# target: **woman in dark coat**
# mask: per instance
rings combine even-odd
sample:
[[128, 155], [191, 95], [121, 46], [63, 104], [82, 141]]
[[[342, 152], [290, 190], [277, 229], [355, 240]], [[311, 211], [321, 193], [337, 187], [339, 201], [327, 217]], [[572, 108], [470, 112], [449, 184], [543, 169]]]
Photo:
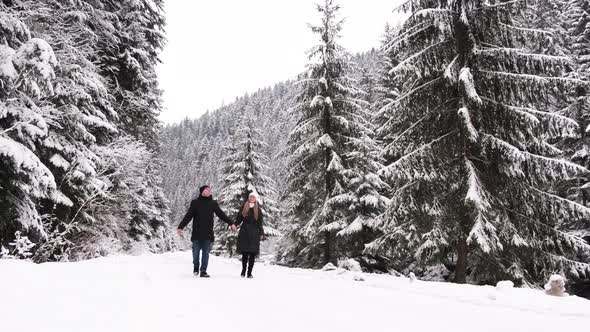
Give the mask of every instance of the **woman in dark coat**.
[[244, 204], [242, 208], [238, 213], [236, 225], [240, 226], [237, 243], [237, 252], [242, 254], [242, 267], [241, 276], [246, 277], [246, 267], [247, 269], [247, 277], [252, 278], [252, 271], [255, 259], [255, 257], [260, 253], [260, 241], [264, 239], [263, 218], [262, 212], [259, 208], [255, 193], [251, 193], [248, 199]]

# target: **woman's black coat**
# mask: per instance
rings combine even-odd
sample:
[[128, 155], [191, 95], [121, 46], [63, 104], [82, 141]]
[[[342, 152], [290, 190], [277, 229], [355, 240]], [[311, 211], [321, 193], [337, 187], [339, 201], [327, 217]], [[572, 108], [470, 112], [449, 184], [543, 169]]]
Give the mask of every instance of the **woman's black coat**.
[[260, 237], [264, 235], [263, 222], [263, 215], [261, 210], [258, 211], [258, 220], [255, 219], [253, 208], [249, 208], [247, 217], [243, 217], [242, 211], [239, 211], [236, 220], [236, 224], [241, 226], [238, 236], [237, 245], [237, 252], [242, 253], [259, 254], [260, 250]]

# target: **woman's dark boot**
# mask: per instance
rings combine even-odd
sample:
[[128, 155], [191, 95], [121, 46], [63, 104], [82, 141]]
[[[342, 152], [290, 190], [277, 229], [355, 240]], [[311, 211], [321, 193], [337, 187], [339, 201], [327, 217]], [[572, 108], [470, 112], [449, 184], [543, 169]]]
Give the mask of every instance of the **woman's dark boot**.
[[248, 260], [248, 256], [245, 254], [243, 254], [242, 257], [242, 266], [241, 277], [245, 277], [246, 273], [246, 269]]
[[248, 278], [253, 278], [252, 273], [253, 268], [255, 260], [255, 256], [256, 255], [252, 254], [249, 256], [248, 263]]

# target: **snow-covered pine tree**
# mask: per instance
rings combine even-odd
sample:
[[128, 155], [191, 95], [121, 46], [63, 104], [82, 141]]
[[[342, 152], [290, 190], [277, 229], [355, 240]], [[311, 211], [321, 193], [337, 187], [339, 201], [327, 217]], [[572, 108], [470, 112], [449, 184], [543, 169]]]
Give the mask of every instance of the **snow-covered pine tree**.
[[548, 191], [557, 180], [589, 172], [584, 168], [556, 157], [561, 152], [548, 142], [554, 138], [576, 136], [578, 125], [571, 119], [551, 112], [561, 95], [584, 83], [580, 80], [563, 78], [565, 57], [531, 52], [539, 48], [537, 35], [544, 32], [518, 24], [520, 17], [530, 3], [457, 0], [453, 2], [409, 0], [399, 8], [412, 13], [389, 46], [399, 54], [400, 63], [392, 69], [400, 88], [400, 96], [389, 104], [400, 124], [395, 138], [385, 149], [397, 159], [380, 172], [395, 189], [391, 204], [384, 215], [386, 234], [367, 246], [367, 250], [400, 258], [413, 256], [419, 264], [445, 263], [454, 270], [454, 281], [466, 282], [469, 273], [473, 280], [492, 282], [501, 278], [510, 278], [522, 283], [537, 282], [556, 270], [569, 275], [590, 274], [590, 266], [575, 260], [578, 254], [590, 250], [583, 240], [557, 229], [563, 222], [588, 220], [590, 209]]
[[[98, 73], [97, 66], [88, 59], [93, 52], [89, 40], [93, 35], [92, 31], [83, 29], [85, 23], [75, 18], [84, 17], [84, 13], [76, 5], [60, 6], [53, 2], [39, 1], [21, 1], [15, 11], [12, 7], [5, 8], [7, 13], [11, 13], [20, 20], [30, 22], [28, 38], [33, 37], [27, 43], [26, 52], [30, 57], [22, 61], [15, 57], [3, 59], [8, 64], [12, 63], [23, 74], [16, 86], [20, 85], [20, 93], [7, 100], [23, 103], [33, 107], [30, 121], [37, 122], [34, 118], [45, 119], [46, 123], [44, 130], [25, 130], [36, 136], [27, 143], [41, 163], [50, 171], [62, 194], [68, 201], [38, 200], [37, 194], [19, 198], [21, 202], [28, 202], [28, 212], [21, 209], [13, 220], [23, 219], [16, 226], [21, 227], [37, 245], [34, 259], [39, 260], [66, 258], [67, 242], [64, 238], [71, 235], [72, 223], [70, 206], [76, 208], [95, 190], [102, 190], [102, 184], [95, 176], [97, 157], [93, 151], [94, 145], [103, 143], [117, 131], [111, 121], [113, 114], [109, 101], [109, 97]], [[10, 104], [6, 111], [8, 121], [16, 119], [10, 115], [20, 108]], [[42, 227], [29, 227], [31, 223], [36, 224], [39, 214], [45, 216]], [[33, 83], [37, 73], [47, 76], [42, 84]], [[12, 127], [18, 133], [23, 131], [22, 124]], [[23, 28], [22, 24], [17, 24], [12, 27]], [[39, 108], [34, 105], [40, 103], [44, 106]], [[40, 175], [36, 181], [43, 181]], [[12, 25], [9, 19], [6, 26]]]
[[[376, 134], [381, 146], [387, 146], [393, 141], [396, 135], [395, 131], [401, 126], [396, 122], [398, 119], [392, 112], [394, 108], [386, 107], [399, 97], [399, 88], [398, 83], [395, 78], [395, 74], [393, 70], [399, 63], [399, 55], [396, 49], [390, 46], [391, 43], [398, 34], [400, 27], [392, 27], [388, 24], [386, 24], [382, 38], [379, 53], [382, 58], [377, 80], [376, 93], [374, 104], [376, 110], [373, 123], [376, 125]], [[383, 153], [384, 162], [391, 162], [393, 157]]]
[[[266, 144], [261, 141], [262, 133], [252, 120], [253, 107], [241, 117], [231, 143], [225, 150], [226, 156], [223, 160], [223, 181], [220, 201], [231, 218], [236, 217], [251, 192], [258, 195], [259, 203], [265, 217], [265, 233], [270, 236], [280, 235], [275, 224], [280, 212], [277, 207], [276, 200], [277, 191], [274, 186], [274, 181], [267, 176], [269, 159], [263, 152]], [[228, 230], [227, 226], [220, 223], [216, 227], [216, 240], [219, 244], [220, 249], [225, 249], [232, 253], [235, 235]]]
[[[229, 145], [223, 147], [224, 157], [221, 161], [222, 167], [221, 171], [222, 177], [221, 192], [219, 196], [219, 203], [230, 218], [236, 217], [240, 209], [240, 205], [245, 201], [244, 197], [248, 194], [247, 187], [242, 174], [241, 170], [235, 169], [235, 165], [239, 163], [242, 157], [237, 148], [238, 140], [233, 138]], [[237, 235], [231, 231], [226, 224], [216, 223], [214, 227], [216, 241], [215, 242], [215, 249], [222, 252], [227, 252], [231, 258], [233, 255]]]
[[353, 116], [349, 118], [348, 125], [351, 133], [346, 144], [347, 152], [344, 157], [347, 167], [343, 173], [346, 179], [345, 193], [339, 197], [343, 204], [339, 207], [347, 211], [341, 221], [343, 228], [336, 235], [336, 243], [338, 254], [343, 259], [353, 258], [361, 260], [362, 264], [370, 268], [375, 267], [371, 258], [363, 257], [364, 246], [375, 239], [380, 233], [380, 228], [376, 217], [383, 212], [389, 200], [383, 195], [388, 187], [380, 178], [377, 173], [383, 167], [380, 146], [376, 140], [375, 125], [376, 121], [375, 116], [376, 99], [380, 94], [378, 84], [378, 77], [381, 69], [378, 64], [382, 58], [380, 52], [373, 50], [366, 53], [355, 56], [353, 75], [360, 89], [366, 93], [358, 97], [363, 101], [363, 108], [356, 108]]
[[39, 155], [47, 161], [62, 190], [75, 204], [71, 209], [61, 206], [43, 204], [43, 211], [49, 215], [55, 213], [55, 217], [47, 225], [56, 236], [50, 236], [41, 242], [35, 254], [35, 260], [42, 261], [65, 258], [72, 244], [81, 244], [76, 240], [77, 224], [89, 222], [85, 212], [88, 203], [95, 197], [106, 192], [106, 184], [96, 175], [102, 161], [96, 153], [98, 147], [105, 145], [118, 133], [115, 122], [116, 114], [111, 105], [112, 100], [107, 90], [98, 65], [92, 61], [95, 53], [95, 46], [92, 41], [100, 37], [92, 30], [86, 28], [89, 23], [97, 21], [100, 11], [94, 11], [91, 7], [80, 4], [61, 5], [50, 1], [36, 1], [31, 3], [31, 13], [28, 19], [32, 22], [44, 22], [31, 25], [33, 34], [47, 41], [55, 50], [61, 68], [56, 74], [54, 93], [51, 102], [55, 108], [51, 113], [53, 120], [46, 140], [47, 146], [43, 147]]
[[310, 61], [307, 72], [301, 81], [302, 90], [298, 98], [298, 104], [294, 109], [298, 117], [297, 124], [290, 134], [289, 141], [288, 206], [287, 210], [290, 227], [280, 249], [280, 259], [287, 263], [302, 266], [315, 266], [335, 260], [334, 235], [345, 226], [342, 221], [346, 216], [346, 209], [339, 208], [352, 198], [346, 194], [346, 181], [344, 172], [347, 168], [343, 160], [348, 150], [352, 127], [349, 122], [355, 120], [357, 110], [362, 109], [362, 101], [354, 98], [361, 93], [354, 85], [348, 70], [350, 57], [337, 41], [344, 21], [337, 17], [340, 7], [332, 0], [325, 0], [323, 5], [317, 5], [317, 9], [321, 16], [321, 25], [311, 26], [311, 30], [320, 36], [320, 43], [311, 49], [308, 54]]
[[[10, 148], [3, 149], [1, 162], [12, 165], [3, 169], [0, 197], [5, 205], [0, 242], [5, 243], [13, 238], [16, 230], [20, 230], [36, 244], [33, 259], [38, 261], [67, 259], [69, 250], [74, 246], [81, 249], [86, 244], [78, 226], [103, 225], [103, 221], [114, 229], [136, 224], [140, 230], [152, 225], [155, 234], [161, 227], [154, 222], [154, 215], [165, 215], [167, 210], [163, 195], [140, 195], [139, 208], [134, 210], [141, 221], [134, 219], [96, 219], [88, 213], [93, 202], [107, 194], [112, 189], [98, 171], [111, 163], [105, 158], [111, 154], [103, 151], [119, 132], [118, 113], [112, 106], [115, 99], [107, 87], [110, 79], [108, 67], [100, 53], [113, 51], [122, 40], [116, 36], [118, 20], [109, 9], [110, 4], [100, 1], [66, 2], [24, 0], [17, 2], [1, 2], [0, 24], [2, 33], [2, 97], [3, 109], [0, 118], [3, 133], [19, 144], [7, 144]], [[160, 187], [157, 180], [159, 163], [152, 155], [142, 181], [158, 192]], [[130, 230], [120, 241], [134, 236]], [[143, 118], [129, 119], [143, 123]], [[21, 156], [19, 160], [13, 158], [16, 154]], [[153, 214], [161, 209], [163, 214]], [[15, 151], [21, 146], [27, 149]], [[125, 104], [123, 99], [117, 105]]]
[[97, 175], [100, 180], [105, 183], [105, 190], [89, 201], [84, 210], [86, 217], [90, 222], [79, 223], [75, 238], [73, 242], [73, 257], [77, 259], [86, 259], [121, 251], [138, 253], [147, 252], [161, 252], [171, 250], [174, 246], [171, 234], [167, 228], [169, 211], [166, 205], [160, 205], [166, 199], [160, 196], [160, 186], [158, 174], [154, 170], [155, 161], [147, 146], [130, 136], [120, 138], [108, 145], [97, 149], [97, 153], [102, 162], [97, 170]]
[[[590, 38], [590, 6], [587, 1], [571, 0], [568, 4], [564, 22], [568, 32], [569, 48], [568, 52], [575, 71], [568, 73], [568, 77], [586, 80], [590, 79]], [[588, 126], [590, 122], [590, 101], [588, 89], [584, 84], [580, 84], [574, 91], [570, 92], [571, 102], [561, 113], [575, 120], [578, 124], [579, 136], [565, 139], [562, 143], [565, 154], [572, 161], [586, 168], [590, 168], [590, 148], [588, 134]], [[585, 206], [590, 205], [590, 176], [588, 174], [563, 181], [559, 188], [564, 196], [576, 201]]]
[[50, 113], [53, 107], [44, 103], [54, 92], [54, 82], [59, 65], [53, 49], [46, 41], [38, 38], [32, 38], [30, 29], [12, 8], [0, 2], [0, 29], [2, 33], [0, 48], [0, 204], [2, 208], [0, 214], [0, 245], [7, 246], [15, 239], [15, 233], [21, 230], [37, 234], [34, 238], [46, 237], [48, 233], [44, 225], [43, 215], [38, 205], [41, 200], [72, 207], [73, 202], [60, 190], [50, 169], [39, 157], [38, 149], [45, 143], [49, 133], [49, 127], [53, 120]]
[[[100, 63], [110, 91], [113, 97], [118, 119], [118, 127], [124, 139], [128, 139], [125, 135], [133, 136], [137, 142], [129, 145], [147, 146], [139, 151], [148, 154], [146, 168], [142, 180], [147, 186], [145, 190], [138, 187], [129, 190], [139, 190], [129, 194], [137, 199], [128, 215], [129, 237], [141, 242], [147, 240], [165, 244], [168, 235], [161, 232], [168, 226], [168, 203], [163, 195], [160, 165], [158, 158], [160, 125], [157, 117], [162, 110], [161, 99], [155, 68], [159, 61], [159, 53], [165, 44], [163, 4], [161, 0], [125, 0], [116, 2], [108, 1], [98, 1], [95, 5], [108, 13], [97, 27], [103, 27], [106, 34], [97, 41], [96, 61]], [[157, 244], [149, 244], [150, 248], [160, 247], [155, 250], [166, 249]], [[129, 151], [130, 155], [137, 154]]]
[[121, 128], [124, 133], [135, 137], [142, 142], [146, 142], [151, 151], [158, 151], [159, 145], [159, 122], [157, 118], [162, 109], [161, 95], [155, 70], [156, 66], [159, 62], [159, 52], [163, 49], [165, 42], [164, 30], [165, 20], [162, 0], [124, 0], [120, 1], [99, 1], [100, 5], [110, 14], [108, 22], [109, 26], [110, 38], [98, 41], [99, 45], [97, 57], [105, 71], [104, 75], [108, 78], [109, 88], [115, 97]]
[[342, 228], [337, 234], [338, 254], [344, 258], [359, 258], [363, 253], [366, 244], [374, 240], [381, 232], [380, 222], [376, 219], [385, 209], [390, 200], [383, 194], [389, 186], [379, 177], [378, 172], [383, 166], [379, 147], [376, 141], [370, 114], [363, 116], [359, 113], [357, 121], [354, 125], [355, 136], [349, 138], [348, 146], [349, 152], [345, 155], [346, 161], [349, 166], [343, 173], [347, 181], [344, 194], [333, 198], [345, 204], [346, 212], [341, 220]]

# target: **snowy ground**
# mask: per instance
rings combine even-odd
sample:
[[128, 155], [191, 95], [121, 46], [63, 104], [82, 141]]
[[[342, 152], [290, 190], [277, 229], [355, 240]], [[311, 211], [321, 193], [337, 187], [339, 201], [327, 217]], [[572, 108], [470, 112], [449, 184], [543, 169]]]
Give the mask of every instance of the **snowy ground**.
[[260, 263], [254, 269], [255, 280], [239, 278], [239, 261], [212, 256], [209, 269], [212, 279], [193, 278], [190, 252], [179, 252], [161, 255], [111, 257], [76, 263], [50, 263], [38, 265], [22, 261], [0, 260], [0, 331], [61, 332], [110, 331], [227, 331], [231, 332], [256, 331], [305, 331], [409, 331], [413, 332], [428, 331], [587, 331], [590, 324], [590, 301], [576, 297], [554, 298], [535, 290], [513, 289], [498, 291], [492, 287], [465, 286], [417, 281], [411, 284], [408, 279], [379, 275], [364, 275], [366, 281], [355, 281], [353, 272], [343, 273], [284, 268]]

